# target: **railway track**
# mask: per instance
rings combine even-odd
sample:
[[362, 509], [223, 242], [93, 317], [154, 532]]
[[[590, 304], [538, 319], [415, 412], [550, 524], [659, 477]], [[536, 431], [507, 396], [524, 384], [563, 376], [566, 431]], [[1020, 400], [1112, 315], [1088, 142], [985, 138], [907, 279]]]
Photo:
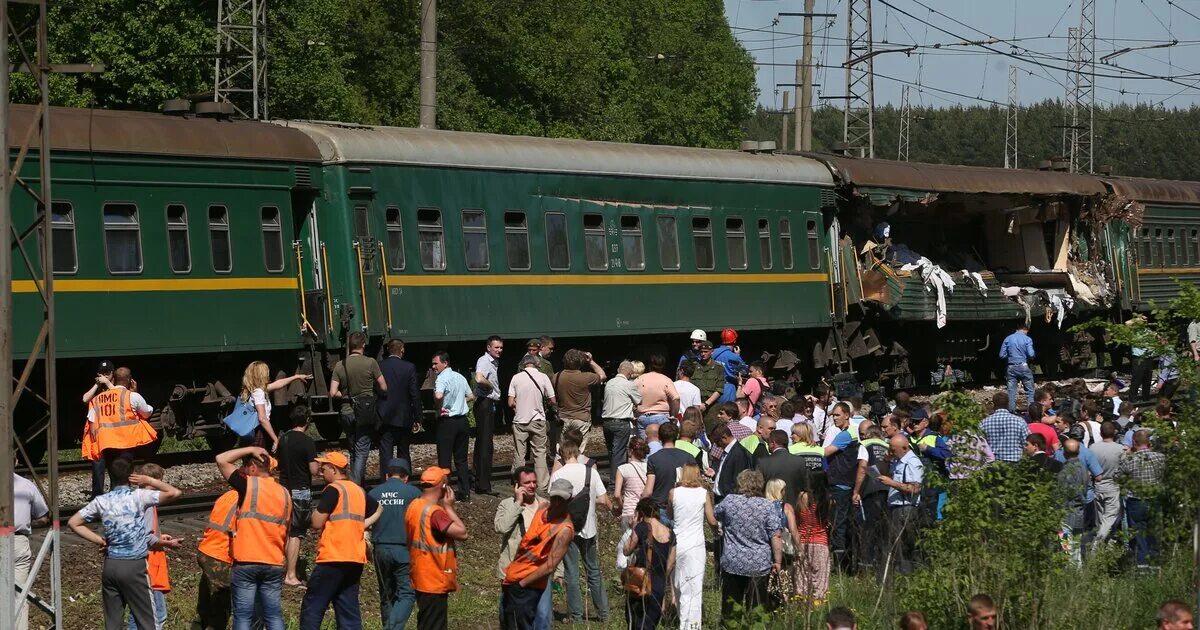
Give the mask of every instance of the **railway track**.
[[[152, 460], [166, 468], [178, 465], [200, 464], [213, 462], [216, 453], [211, 450], [197, 450], [195, 451], [184, 451], [156, 454]], [[59, 462], [59, 473], [87, 472], [91, 470], [92, 461], [87, 460], [68, 460]], [[315, 440], [318, 451], [333, 447], [343, 446], [337, 441]], [[36, 475], [47, 475], [48, 467], [44, 465], [35, 466]], [[22, 465], [17, 468], [17, 473], [28, 472], [28, 468]]]

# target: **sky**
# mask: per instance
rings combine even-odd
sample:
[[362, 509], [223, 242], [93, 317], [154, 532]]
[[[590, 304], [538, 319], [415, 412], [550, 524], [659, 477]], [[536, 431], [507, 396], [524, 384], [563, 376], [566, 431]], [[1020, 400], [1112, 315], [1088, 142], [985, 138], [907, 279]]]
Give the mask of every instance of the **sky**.
[[[911, 103], [938, 106], [1007, 103], [1009, 65], [1018, 66], [1018, 99], [1022, 104], [1064, 97], [1069, 83], [1068, 28], [1080, 25], [1080, 0], [872, 0], [873, 39], [876, 50], [919, 45], [909, 56], [898, 52], [877, 55], [874, 59], [876, 105], [900, 103], [903, 82], [909, 82]], [[1200, 102], [1200, 0], [1095, 0], [1097, 76], [1095, 95], [1097, 106], [1116, 103], [1151, 103], [1184, 108]], [[794, 103], [795, 87], [778, 85], [796, 82], [794, 64], [801, 54], [803, 17], [777, 16], [780, 12], [803, 12], [803, 0], [724, 0], [726, 15], [734, 33], [755, 58], [761, 105], [775, 110], [781, 106], [783, 89], [791, 91]], [[814, 63], [818, 63], [816, 95], [839, 96], [845, 94], [846, 0], [816, 0], [815, 13], [837, 13], [837, 18], [814, 18]], [[1106, 66], [1099, 59], [1120, 49], [1168, 43], [1174, 39], [1179, 43], [1167, 48], [1134, 50], [1112, 58]], [[983, 41], [992, 38], [1003, 40], [986, 45], [960, 45], [965, 41]], [[1139, 78], [1138, 72], [1157, 77], [1170, 76], [1176, 81]], [[1013, 53], [1022, 59], [1014, 59], [1000, 53]]]

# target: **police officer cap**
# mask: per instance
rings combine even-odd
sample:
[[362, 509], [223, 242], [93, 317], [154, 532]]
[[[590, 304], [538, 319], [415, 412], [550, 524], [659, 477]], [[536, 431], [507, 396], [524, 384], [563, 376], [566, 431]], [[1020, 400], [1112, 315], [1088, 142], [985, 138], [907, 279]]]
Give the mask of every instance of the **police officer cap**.
[[390, 460], [388, 467], [388, 472], [391, 474], [402, 474], [407, 475], [411, 473], [411, 467], [409, 461], [404, 458], [394, 458]]
[[532, 338], [527, 341], [526, 347], [528, 348], [541, 347], [541, 343], [540, 339], [536, 338]]
[[712, 349], [714, 344], [710, 341], [705, 340], [701, 342], [700, 347], [702, 349]]

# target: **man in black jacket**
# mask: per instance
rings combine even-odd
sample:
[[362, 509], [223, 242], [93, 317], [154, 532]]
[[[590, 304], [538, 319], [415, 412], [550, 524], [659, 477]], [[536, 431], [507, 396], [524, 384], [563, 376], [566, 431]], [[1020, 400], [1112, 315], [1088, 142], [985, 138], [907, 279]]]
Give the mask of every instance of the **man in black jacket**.
[[395, 447], [395, 456], [411, 462], [410, 447], [413, 431], [420, 431], [421, 409], [420, 395], [415, 365], [403, 359], [405, 344], [401, 339], [391, 339], [386, 345], [387, 357], [381, 362], [380, 367], [388, 388], [388, 396], [380, 402], [380, 471], [387, 471]]
[[725, 451], [719, 462], [715, 471], [715, 502], [719, 503], [725, 496], [736, 493], [736, 478], [741, 471], [750, 469], [754, 467], [753, 457], [750, 453], [741, 443], [734, 440], [727, 425], [718, 424], [710, 434], [710, 439]]
[[804, 486], [804, 478], [807, 472], [805, 462], [801, 457], [794, 455], [788, 451], [788, 434], [781, 430], [774, 430], [769, 434], [768, 445], [770, 454], [757, 460], [757, 468], [763, 475], [765, 480], [782, 479], [785, 483], [785, 490], [784, 499], [788, 504], [795, 505], [797, 491]]

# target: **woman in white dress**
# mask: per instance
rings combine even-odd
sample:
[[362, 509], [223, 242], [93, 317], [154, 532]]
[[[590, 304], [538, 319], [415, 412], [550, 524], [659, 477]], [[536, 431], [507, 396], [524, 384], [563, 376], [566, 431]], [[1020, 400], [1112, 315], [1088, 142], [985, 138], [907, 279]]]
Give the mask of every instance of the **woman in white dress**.
[[699, 630], [702, 626], [702, 603], [706, 558], [704, 524], [706, 520], [713, 528], [717, 524], [710, 495], [707, 489], [702, 485], [700, 467], [695, 464], [687, 464], [681, 467], [677, 486], [669, 491], [669, 500], [676, 538], [676, 561], [673, 582], [674, 597], [678, 607], [681, 630]]

